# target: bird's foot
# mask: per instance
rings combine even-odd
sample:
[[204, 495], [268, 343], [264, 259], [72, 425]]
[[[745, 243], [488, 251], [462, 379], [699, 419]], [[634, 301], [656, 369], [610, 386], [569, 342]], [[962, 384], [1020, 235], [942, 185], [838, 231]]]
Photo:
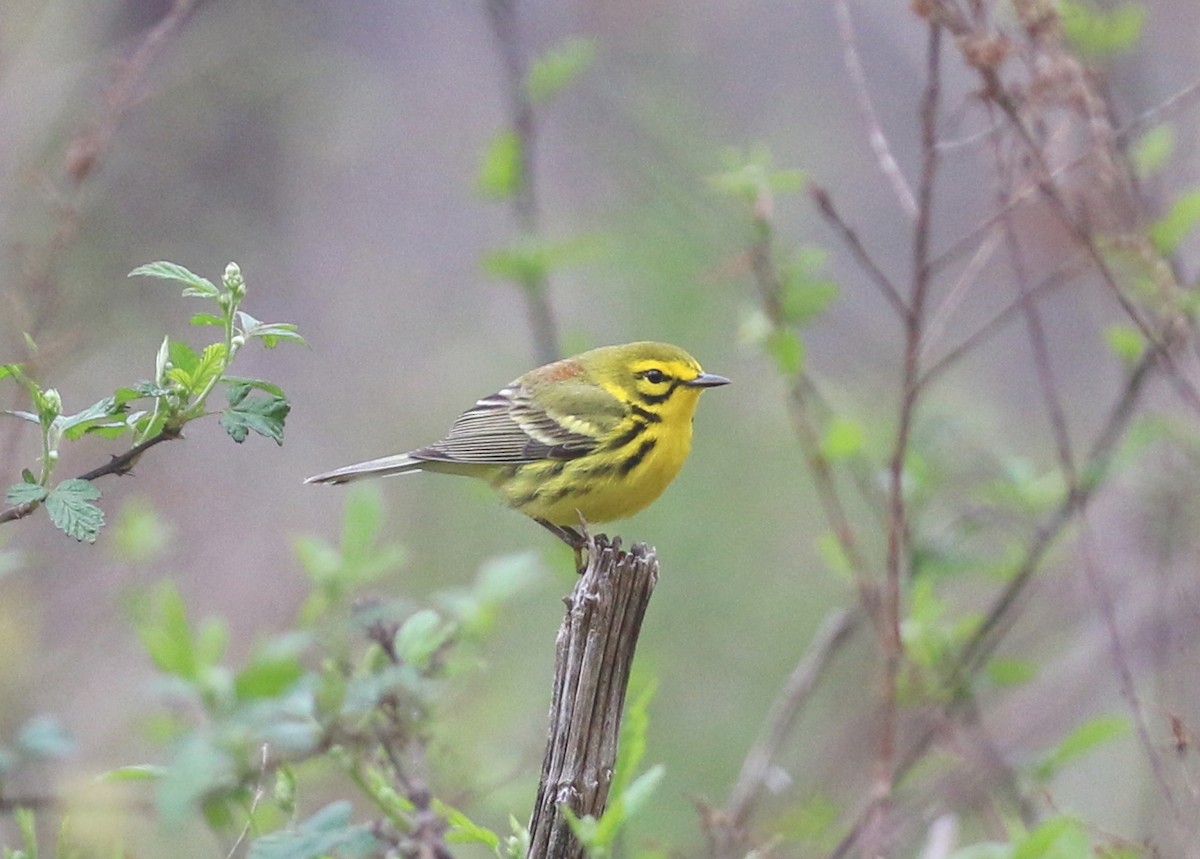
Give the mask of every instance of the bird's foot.
[[580, 515], [580, 525], [578, 529], [567, 526], [558, 525], [543, 519], [536, 519], [537, 522], [569, 546], [574, 551], [576, 570], [581, 576], [587, 569], [587, 561], [584, 553], [587, 552], [586, 558], [590, 559], [596, 550], [598, 537], [601, 541], [607, 539], [602, 535], [592, 535], [588, 528], [586, 520]]

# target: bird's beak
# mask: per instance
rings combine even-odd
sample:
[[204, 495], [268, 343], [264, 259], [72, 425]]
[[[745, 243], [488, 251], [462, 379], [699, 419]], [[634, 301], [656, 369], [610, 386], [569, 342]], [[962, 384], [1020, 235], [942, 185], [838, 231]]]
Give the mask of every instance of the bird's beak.
[[719, 375], [707, 373], [703, 373], [693, 379], [683, 382], [682, 384], [689, 387], [696, 387], [700, 388], [713, 387], [729, 384], [729, 379]]

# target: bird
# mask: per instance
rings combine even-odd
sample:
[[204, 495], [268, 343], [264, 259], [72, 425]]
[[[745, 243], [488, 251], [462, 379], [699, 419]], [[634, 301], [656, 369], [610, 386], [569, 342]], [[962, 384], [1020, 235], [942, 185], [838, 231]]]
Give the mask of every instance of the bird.
[[438, 472], [482, 478], [496, 490], [505, 504], [535, 520], [575, 549], [577, 558], [587, 539], [587, 525], [628, 518], [656, 500], [678, 473], [690, 451], [695, 410], [702, 390], [730, 383], [726, 377], [704, 372], [699, 363], [682, 348], [665, 343], [645, 341], [598, 348], [533, 369], [477, 402], [456, 419], [443, 439], [410, 451], [352, 464], [308, 477], [308, 484], [334, 484], [419, 471]]

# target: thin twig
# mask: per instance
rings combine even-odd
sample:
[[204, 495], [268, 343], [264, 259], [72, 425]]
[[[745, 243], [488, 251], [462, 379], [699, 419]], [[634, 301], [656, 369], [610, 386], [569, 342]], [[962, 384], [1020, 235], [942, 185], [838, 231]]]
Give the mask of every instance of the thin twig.
[[[121, 455], [111, 457], [110, 462], [79, 475], [76, 479], [90, 482], [107, 475], [123, 476], [130, 473], [142, 455], [151, 448], [163, 442], [183, 437], [178, 429], [164, 429], [156, 435], [136, 445]], [[41, 502], [27, 502], [0, 511], [0, 523], [16, 520], [29, 515], [37, 509]]]
[[1149, 763], [1152, 775], [1172, 817], [1178, 823], [1180, 819], [1180, 808], [1163, 768], [1160, 752], [1151, 737], [1145, 714], [1122, 639], [1112, 597], [1107, 588], [1096, 554], [1093, 537], [1085, 519], [1081, 535], [1081, 558], [1085, 579], [1098, 605], [1105, 627], [1112, 662], [1117, 674], [1118, 688], [1128, 707], [1142, 753]]
[[855, 232], [841, 216], [835, 207], [828, 191], [815, 184], [809, 184], [809, 193], [816, 204], [819, 212], [824, 218], [837, 232], [842, 240], [879, 290], [900, 316], [905, 317], [909, 312], [908, 306], [891, 280], [876, 263]]
[[897, 727], [897, 686], [903, 646], [900, 631], [901, 601], [901, 580], [905, 570], [907, 523], [904, 472], [919, 394], [920, 360], [924, 331], [925, 311], [931, 280], [929, 263], [930, 241], [933, 222], [933, 197], [938, 167], [937, 126], [941, 89], [941, 25], [932, 22], [929, 26], [927, 49], [927, 79], [921, 106], [921, 145], [923, 156], [918, 192], [919, 215], [914, 227], [910, 311], [905, 320], [905, 340], [900, 410], [895, 443], [889, 466], [889, 490], [886, 573], [883, 600], [884, 633], [882, 640], [884, 663], [884, 689], [878, 769], [872, 793], [872, 803], [875, 807], [874, 821], [869, 824], [868, 849], [879, 852], [884, 809], [890, 801], [895, 775]]
[[739, 775], [730, 793], [725, 810], [728, 825], [736, 832], [744, 831], [767, 782], [769, 774], [796, 722], [831, 660], [859, 627], [866, 616], [862, 607], [837, 610], [827, 615], [816, 631], [807, 649], [788, 677], [768, 711], [758, 737], [744, 759]]
[[[819, 432], [810, 414], [808, 399], [810, 387], [804, 374], [800, 374], [789, 387], [788, 398], [793, 425], [825, 516], [845, 558], [856, 578], [863, 601], [869, 608], [877, 601], [870, 594], [867, 562], [858, 548], [858, 541], [838, 489], [831, 464], [822, 449]], [[773, 208], [768, 200], [762, 200], [755, 208], [756, 239], [750, 249], [750, 263], [764, 308], [771, 323], [777, 329], [785, 328], [786, 322], [781, 304], [783, 285], [776, 263], [772, 243], [774, 228], [769, 215]]]
[[267, 772], [269, 757], [269, 744], [263, 743], [260, 750], [260, 759], [259, 778], [255, 785], [250, 807], [247, 812], [247, 819], [238, 837], [234, 842], [227, 854], [226, 859], [233, 859], [239, 848], [245, 841], [254, 826], [254, 815], [261, 800], [265, 793], [263, 785]]
[[[516, 12], [517, 0], [485, 0], [485, 6], [495, 42], [503, 64], [510, 122], [519, 142], [519, 179], [512, 198], [512, 209], [519, 229], [524, 237], [537, 236], [540, 230], [539, 200], [537, 195], [535, 161], [537, 130], [535, 112], [525, 86], [525, 60], [522, 49]], [[548, 363], [561, 357], [557, 326], [548, 297], [549, 284], [545, 275], [539, 272], [524, 279], [521, 284], [538, 363]]]
[[892, 153], [872, 100], [863, 66], [857, 48], [857, 40], [848, 0], [835, 0], [834, 8], [843, 49], [843, 59], [853, 85], [854, 92], [868, 129], [868, 139], [881, 172], [890, 185], [904, 212], [915, 221], [919, 213], [917, 202], [909, 185]]
[[[1015, 619], [1015, 609], [1050, 549], [1079, 512], [1085, 509], [1094, 494], [1104, 483], [1113, 457], [1143, 396], [1157, 356], [1148, 349], [1128, 378], [1125, 387], [1107, 417], [1103, 427], [1080, 466], [1079, 473], [1085, 476], [1078, 493], [1068, 493], [1031, 537], [1005, 588], [997, 595], [947, 673], [947, 688], [968, 688], [971, 680], [986, 664]], [[928, 725], [913, 740], [896, 766], [895, 779], [901, 779], [921, 760], [937, 736], [937, 728]], [[830, 855], [828, 859], [842, 859], [863, 839], [875, 816], [874, 805], [867, 805]], [[957, 709], [970, 703], [969, 696], [961, 696], [948, 705], [948, 714], [953, 715]]]
[[[919, 383], [922, 387], [944, 372], [1022, 313], [1023, 300], [1019, 297], [998, 312], [936, 361], [931, 363], [925, 368]], [[1040, 299], [1068, 283], [1079, 273], [1079, 269], [1086, 261], [1082, 251], [1045, 275], [1039, 283], [1030, 286], [1029, 295], [1031, 299]]]

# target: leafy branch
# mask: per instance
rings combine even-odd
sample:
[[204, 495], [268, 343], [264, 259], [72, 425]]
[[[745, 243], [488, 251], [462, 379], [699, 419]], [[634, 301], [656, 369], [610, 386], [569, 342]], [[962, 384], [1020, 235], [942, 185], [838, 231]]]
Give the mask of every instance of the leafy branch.
[[[75, 413], [66, 415], [60, 393], [53, 387], [42, 387], [21, 364], [0, 364], [0, 381], [8, 377], [25, 390], [32, 409], [0, 412], [39, 426], [41, 449], [38, 471], [23, 469], [21, 482], [8, 487], [4, 497], [9, 507], [0, 511], [0, 523], [23, 518], [44, 506], [53, 523], [70, 537], [93, 543], [104, 523], [103, 511], [95, 503], [102, 495], [93, 482], [104, 475], [127, 475], [147, 450], [162, 442], [180, 438], [186, 424], [214, 413], [208, 400], [219, 385], [226, 389], [227, 406], [220, 411], [220, 423], [235, 442], [243, 442], [251, 430], [282, 445], [284, 425], [290, 406], [281, 388], [270, 382], [229, 373], [238, 352], [253, 339], [272, 349], [282, 341], [305, 342], [291, 323], [263, 323], [240, 308], [246, 296], [246, 282], [235, 262], [227, 266], [219, 286], [178, 264], [160, 261], [135, 268], [129, 275], [157, 278], [183, 285], [182, 296], [208, 300], [216, 304], [216, 312], [197, 313], [190, 319], [191, 325], [219, 327], [222, 336], [197, 353], [186, 342], [165, 336], [156, 356], [154, 378], [116, 388], [112, 394]], [[133, 438], [130, 449], [82, 475], [53, 483], [62, 444], [90, 434], [114, 439], [126, 436]]]

